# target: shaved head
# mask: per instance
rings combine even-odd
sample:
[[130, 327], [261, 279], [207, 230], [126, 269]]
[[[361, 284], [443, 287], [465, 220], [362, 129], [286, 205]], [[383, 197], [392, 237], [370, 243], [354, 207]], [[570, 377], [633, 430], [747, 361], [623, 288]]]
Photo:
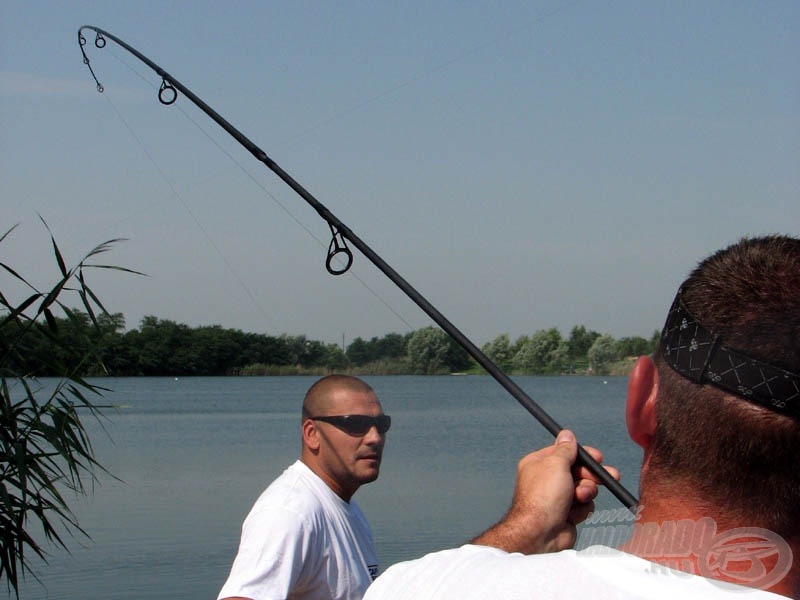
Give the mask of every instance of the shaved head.
[[302, 411], [303, 418], [319, 415], [326, 415], [336, 411], [336, 404], [337, 392], [344, 391], [355, 392], [365, 394], [374, 393], [373, 389], [364, 381], [356, 377], [345, 375], [335, 374], [321, 378], [309, 388], [304, 399]]

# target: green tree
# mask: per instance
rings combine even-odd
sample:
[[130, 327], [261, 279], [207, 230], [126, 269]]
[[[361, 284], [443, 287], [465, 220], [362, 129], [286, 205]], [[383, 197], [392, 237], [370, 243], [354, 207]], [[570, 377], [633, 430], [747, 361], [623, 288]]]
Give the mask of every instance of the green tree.
[[161, 320], [154, 316], [146, 316], [142, 319], [139, 331], [139, 336], [135, 336], [138, 347], [138, 369], [140, 374], [150, 376], [173, 375], [190, 375], [198, 373], [197, 354], [190, 349], [190, 328], [186, 325], [169, 320]]
[[285, 338], [279, 338], [271, 336], [248, 333], [244, 335], [241, 353], [237, 366], [244, 366], [256, 364], [288, 365], [292, 364], [292, 357], [290, 349], [286, 343]]
[[307, 340], [305, 335], [292, 336], [287, 334], [282, 334], [280, 338], [286, 349], [288, 361], [286, 364], [291, 365], [299, 365], [301, 362], [301, 358], [305, 353]]
[[324, 366], [330, 371], [340, 371], [344, 369], [348, 366], [348, 360], [346, 355], [339, 345], [335, 344], [328, 344], [326, 347], [326, 355], [324, 361]]
[[236, 330], [224, 329], [219, 324], [191, 329], [188, 334], [189, 347], [195, 354], [194, 361], [198, 374], [209, 375], [225, 375], [231, 372], [238, 366], [237, 361], [241, 352], [241, 348]]
[[567, 342], [563, 340], [549, 353], [549, 366], [552, 372], [560, 372], [558, 373], [572, 372], [574, 366], [569, 357], [569, 351]]
[[367, 341], [357, 336], [349, 345], [346, 352], [349, 362], [357, 366], [362, 366], [383, 361], [397, 361], [406, 355], [408, 337], [395, 333], [391, 333], [380, 338], [374, 337]]
[[481, 349], [486, 356], [502, 370], [511, 370], [513, 355], [511, 349], [510, 339], [508, 334], [500, 334], [492, 341], [485, 343]]
[[450, 338], [444, 331], [436, 327], [430, 326], [414, 331], [408, 341], [408, 355], [412, 371], [416, 374], [428, 375], [439, 374], [447, 371], [447, 356], [450, 349]]
[[352, 364], [360, 366], [366, 364], [372, 360], [372, 355], [368, 343], [360, 337], [356, 337], [347, 347], [346, 354], [347, 358]]
[[541, 374], [557, 372], [562, 368], [562, 362], [567, 354], [567, 348], [557, 328], [552, 328], [545, 330], [539, 330], [521, 344], [513, 359], [514, 370], [530, 374]]
[[96, 341], [99, 356], [99, 360], [91, 367], [88, 373], [90, 375], [116, 374], [131, 368], [132, 357], [124, 343], [125, 318], [121, 312], [110, 315], [102, 313], [97, 316], [98, 329], [99, 336]]
[[587, 353], [589, 364], [594, 373], [598, 375], [608, 374], [610, 365], [620, 358], [617, 349], [617, 344], [614, 338], [609, 335], [600, 335], [595, 341], [589, 349]]
[[587, 352], [594, 342], [600, 336], [599, 332], [587, 330], [584, 325], [577, 325], [572, 328], [567, 342], [569, 359], [574, 362], [581, 363], [587, 360]]
[[[0, 263], [0, 268], [29, 290], [29, 295], [18, 303], [10, 299], [5, 290], [0, 291], [0, 576], [17, 596], [19, 576], [32, 572], [29, 557], [31, 553], [45, 560], [44, 540], [66, 549], [65, 533], [84, 534], [68, 505], [66, 492], [85, 494], [87, 479], [93, 481], [100, 466], [96, 460], [80, 414], [83, 410], [99, 419], [102, 407], [92, 401], [102, 391], [81, 378], [80, 374], [88, 362], [97, 359], [97, 349], [79, 334], [85, 324], [84, 315], [67, 307], [61, 299], [76, 292], [95, 331], [101, 332], [104, 321], [95, 313], [108, 314], [87, 283], [87, 272], [93, 269], [127, 269], [89, 262], [110, 248], [117, 240], [106, 242], [94, 248], [74, 268], [68, 268], [51, 233], [50, 238], [60, 275], [50, 290], [40, 291], [6, 263]], [[53, 391], [38, 387], [26, 367], [30, 364], [38, 364], [61, 376]], [[75, 361], [69, 347], [78, 340], [84, 358]], [[60, 310], [71, 326], [63, 327], [65, 321], [55, 315]], [[11, 232], [13, 228], [0, 237], [1, 244]], [[42, 339], [48, 340], [47, 346], [39, 344]]]
[[634, 336], [632, 337], [624, 337], [617, 340], [617, 353], [620, 358], [631, 357], [636, 357], [649, 354], [652, 352], [652, 342], [640, 336]]
[[445, 363], [449, 372], [460, 372], [468, 370], [475, 364], [465, 349], [453, 339], [447, 335], [449, 347], [445, 357]]
[[374, 338], [376, 347], [376, 353], [377, 359], [383, 359], [400, 358], [406, 355], [407, 337], [397, 333], [390, 333], [381, 338]]
[[654, 355], [658, 350], [660, 344], [661, 330], [655, 330], [651, 336], [650, 343], [650, 349], [649, 354]]
[[304, 347], [304, 351], [299, 360], [299, 364], [304, 367], [325, 366], [327, 360], [329, 355], [329, 350], [321, 341], [306, 340]]
[[266, 362], [270, 364], [281, 366], [296, 365], [297, 361], [296, 345], [293, 337], [283, 334], [274, 339], [274, 345], [270, 356]]

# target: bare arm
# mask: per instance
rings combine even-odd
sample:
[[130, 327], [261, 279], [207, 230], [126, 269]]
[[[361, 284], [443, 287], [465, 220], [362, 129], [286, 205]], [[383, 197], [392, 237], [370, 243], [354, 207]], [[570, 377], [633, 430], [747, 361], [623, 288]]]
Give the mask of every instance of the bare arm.
[[[572, 547], [577, 537], [576, 524], [584, 520], [594, 508], [593, 500], [598, 493], [598, 481], [586, 468], [574, 466], [577, 456], [577, 442], [571, 431], [562, 430], [553, 445], [527, 455], [518, 462], [516, 487], [511, 507], [499, 522], [472, 540], [473, 544], [491, 546], [510, 552], [532, 554], [557, 551]], [[587, 451], [599, 462], [603, 459], [600, 451], [586, 447]], [[620, 475], [615, 468], [605, 467], [616, 479]]]

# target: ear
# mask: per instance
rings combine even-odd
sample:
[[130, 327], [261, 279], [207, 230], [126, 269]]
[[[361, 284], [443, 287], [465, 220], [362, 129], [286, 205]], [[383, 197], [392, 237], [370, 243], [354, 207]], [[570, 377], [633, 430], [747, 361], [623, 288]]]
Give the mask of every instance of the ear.
[[302, 434], [303, 446], [314, 452], [318, 450], [320, 445], [319, 434], [314, 421], [310, 419], [305, 419], [302, 424], [301, 428]]
[[651, 358], [647, 356], [642, 356], [637, 361], [629, 377], [627, 401], [626, 406], [626, 422], [629, 435], [634, 442], [647, 451], [652, 442], [656, 423], [655, 414], [655, 408], [658, 389], [658, 372]]

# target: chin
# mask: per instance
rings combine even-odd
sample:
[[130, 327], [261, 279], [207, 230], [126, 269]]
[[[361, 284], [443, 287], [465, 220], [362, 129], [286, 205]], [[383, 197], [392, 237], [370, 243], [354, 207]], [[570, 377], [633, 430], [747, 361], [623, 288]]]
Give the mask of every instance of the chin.
[[378, 479], [379, 475], [379, 468], [376, 468], [367, 472], [362, 473], [359, 478], [360, 483], [363, 484], [372, 482]]

